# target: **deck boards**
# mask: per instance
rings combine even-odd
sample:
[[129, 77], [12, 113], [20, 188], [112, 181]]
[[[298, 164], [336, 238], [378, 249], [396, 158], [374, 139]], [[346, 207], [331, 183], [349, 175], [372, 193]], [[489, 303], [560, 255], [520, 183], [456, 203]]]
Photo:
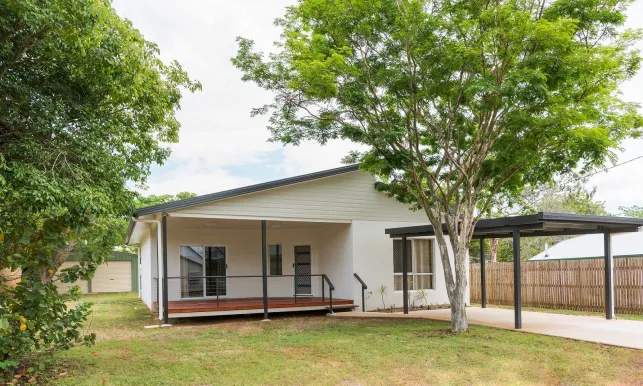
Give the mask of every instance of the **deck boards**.
[[[216, 299], [203, 299], [172, 301], [168, 301], [168, 311], [170, 314], [175, 313], [183, 313], [206, 312], [228, 311], [249, 310], [263, 309], [263, 298], [231, 298], [227, 299], [219, 299], [218, 306]], [[309, 307], [329, 307], [330, 303], [327, 296], [323, 301], [321, 297], [298, 297], [295, 302], [295, 297], [288, 297], [284, 298], [278, 297], [273, 297], [268, 299], [268, 303], [269, 309]], [[345, 299], [337, 299], [333, 298], [333, 306], [340, 306], [353, 305], [353, 301]]]

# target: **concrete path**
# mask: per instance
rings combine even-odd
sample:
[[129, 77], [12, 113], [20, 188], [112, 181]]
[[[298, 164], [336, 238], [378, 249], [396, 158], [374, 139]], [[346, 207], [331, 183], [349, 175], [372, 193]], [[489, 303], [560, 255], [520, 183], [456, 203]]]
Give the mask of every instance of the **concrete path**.
[[[585, 316], [523, 311], [522, 315], [523, 327], [520, 331], [560, 337], [638, 349], [643, 349], [643, 322], [626, 320], [609, 320], [596, 316]], [[486, 326], [510, 330], [514, 330], [514, 310], [508, 309], [468, 307], [467, 314], [470, 324]], [[445, 309], [425, 311], [414, 311], [406, 315], [401, 313], [351, 312], [336, 313], [335, 316], [341, 318], [406, 318], [450, 321], [450, 309]]]

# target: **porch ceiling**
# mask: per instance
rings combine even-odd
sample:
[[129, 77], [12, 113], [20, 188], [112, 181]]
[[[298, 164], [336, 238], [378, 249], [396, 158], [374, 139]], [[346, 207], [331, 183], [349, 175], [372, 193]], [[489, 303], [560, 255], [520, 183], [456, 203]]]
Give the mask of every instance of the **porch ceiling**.
[[[168, 218], [168, 225], [172, 227], [180, 227], [186, 229], [202, 230], [206, 229], [217, 230], [215, 229], [236, 230], [260, 230], [261, 225], [259, 220], [222, 219], [212, 218], [197, 218], [175, 217]], [[306, 222], [296, 221], [269, 221], [267, 223], [267, 230], [295, 229], [310, 228], [320, 228], [334, 225], [334, 223]]]

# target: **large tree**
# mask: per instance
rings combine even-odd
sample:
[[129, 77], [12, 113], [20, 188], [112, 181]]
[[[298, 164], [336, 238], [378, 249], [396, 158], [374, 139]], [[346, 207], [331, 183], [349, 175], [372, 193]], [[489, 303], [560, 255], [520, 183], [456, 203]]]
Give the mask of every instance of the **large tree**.
[[[566, 178], [558, 179], [549, 183], [543, 184], [537, 187], [529, 186], [519, 195], [515, 197], [511, 197], [511, 201], [490, 209], [488, 217], [512, 216], [533, 214], [539, 212], [552, 212], [594, 215], [609, 215], [605, 207], [605, 202], [595, 200], [596, 188], [587, 188], [584, 180], [572, 175]], [[543, 237], [526, 238], [521, 241], [521, 260], [527, 260], [543, 250], [547, 245], [551, 245], [574, 236], [547, 236]], [[492, 261], [513, 261], [512, 239], [490, 239], [487, 243], [491, 252], [487, 257]], [[471, 261], [479, 262], [480, 254], [479, 243], [471, 246], [470, 253]]]
[[[451, 306], [453, 332], [468, 329], [465, 308], [467, 254], [475, 224], [498, 197], [518, 193], [524, 185], [550, 181], [553, 175], [593, 168], [604, 163], [618, 144], [642, 125], [637, 105], [620, 100], [617, 85], [633, 76], [639, 67], [640, 57], [633, 47], [641, 32], [621, 29], [629, 1], [615, 0], [378, 0], [301, 0], [275, 23], [284, 30], [274, 52], [266, 56], [253, 50], [253, 40], [239, 38], [239, 52], [232, 62], [244, 73], [242, 78], [276, 94], [273, 102], [253, 110], [252, 114], [270, 113], [272, 140], [295, 145], [306, 139], [323, 143], [338, 137], [368, 146], [368, 150], [348, 156], [346, 162], [361, 162], [361, 168], [382, 178], [380, 189], [424, 211], [435, 229], [444, 269], [446, 287]], [[447, 244], [453, 248], [454, 262], [448, 259]], [[442, 231], [441, 223], [446, 223], [450, 238]]]
[[0, 276], [0, 369], [15, 368], [26, 353], [67, 347], [83, 337], [78, 330], [87, 314], [87, 306], [68, 309], [64, 302], [70, 298], [57, 293], [51, 282], [60, 266], [72, 251], [82, 259], [78, 269], [66, 272], [65, 279], [71, 281], [90, 277], [114, 246], [122, 243], [120, 224], [123, 217], [131, 215], [136, 195], [127, 187], [144, 184], [152, 163], [162, 163], [170, 154], [164, 143], [177, 142], [179, 125], [175, 115], [184, 89], [195, 91], [201, 85], [189, 79], [178, 63], [165, 64], [160, 60], [157, 46], [143, 38], [130, 22], [119, 17], [108, 0], [7, 0], [0, 2], [0, 268], [21, 269], [23, 281], [14, 289], [3, 288]]

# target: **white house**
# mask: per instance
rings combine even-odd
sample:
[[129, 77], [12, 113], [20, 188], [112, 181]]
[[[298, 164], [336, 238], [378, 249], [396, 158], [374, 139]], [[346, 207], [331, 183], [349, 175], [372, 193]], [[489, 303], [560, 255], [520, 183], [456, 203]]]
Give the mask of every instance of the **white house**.
[[[159, 318], [254, 313], [327, 309], [348, 308], [362, 309], [362, 294], [366, 296], [365, 309], [370, 310], [390, 305], [402, 306], [402, 243], [386, 235], [384, 229], [427, 224], [425, 213], [410, 210], [407, 206], [376, 190], [374, 177], [352, 165], [343, 167], [231, 190], [141, 209], [136, 212], [128, 231], [128, 244], [140, 244], [140, 296], [148, 307], [159, 309]], [[430, 305], [448, 303], [439, 251], [432, 237], [418, 237], [410, 241], [409, 279], [412, 291], [426, 289]], [[383, 285], [386, 289], [383, 298], [379, 290]], [[364, 290], [356, 274], [368, 288]], [[163, 295], [167, 291], [166, 302]]]
[[[604, 238], [602, 234], [588, 234], [561, 241], [544, 251], [531, 258], [530, 261], [573, 259], [581, 259], [604, 258]], [[615, 258], [622, 257], [643, 257], [643, 232], [614, 234], [612, 240], [612, 253]]]

